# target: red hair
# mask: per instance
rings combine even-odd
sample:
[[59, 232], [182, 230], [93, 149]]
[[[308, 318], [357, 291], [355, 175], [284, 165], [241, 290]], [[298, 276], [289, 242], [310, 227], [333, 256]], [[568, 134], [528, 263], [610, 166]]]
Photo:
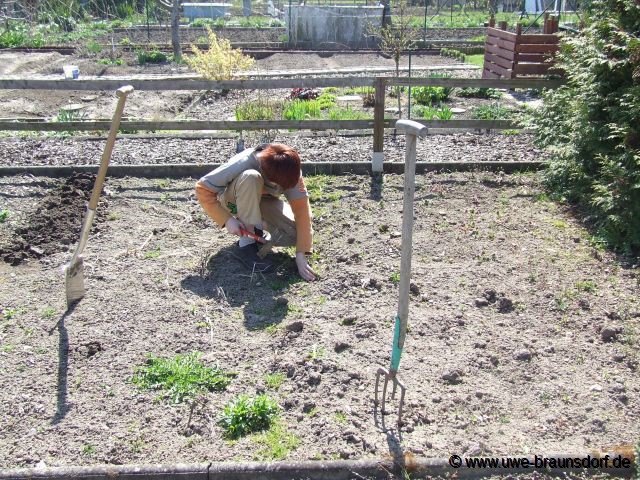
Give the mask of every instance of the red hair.
[[295, 186], [298, 182], [300, 178], [300, 166], [301, 162], [298, 152], [287, 145], [274, 143], [266, 145], [258, 154], [257, 157], [263, 174], [268, 181], [275, 183], [286, 190]]

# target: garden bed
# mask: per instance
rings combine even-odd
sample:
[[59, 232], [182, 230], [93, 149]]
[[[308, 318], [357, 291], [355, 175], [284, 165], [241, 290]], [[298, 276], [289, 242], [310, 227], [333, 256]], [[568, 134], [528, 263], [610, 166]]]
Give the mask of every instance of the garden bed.
[[[228, 255], [233, 241], [206, 218], [192, 196], [194, 180], [109, 179], [99, 208], [102, 212], [85, 254], [86, 297], [65, 316], [63, 265], [73, 250], [89, 182], [75, 181], [63, 188], [64, 182], [28, 176], [0, 178], [2, 208], [8, 212], [0, 228], [0, 245], [15, 244], [16, 229], [28, 227], [48, 242], [46, 249], [33, 237], [27, 258], [16, 266], [1, 261], [0, 379], [6, 387], [0, 395], [0, 466], [5, 467], [271, 459], [369, 458], [388, 454], [388, 439], [373, 422], [373, 385], [377, 366], [387, 366], [397, 302], [403, 177], [387, 174], [382, 182], [364, 176], [308, 177], [316, 229], [314, 267], [321, 278], [310, 284], [298, 280], [286, 251], [276, 252], [281, 264], [276, 273], [250, 276]], [[470, 173], [420, 175], [417, 179], [409, 331], [399, 375], [408, 387], [403, 447], [424, 456], [575, 452], [623, 443], [635, 443], [640, 435], [640, 382], [637, 371], [640, 324], [638, 265], [600, 249], [568, 209], [549, 201], [541, 190], [538, 175]], [[199, 351], [205, 364], [237, 374], [225, 391], [206, 393], [193, 402], [173, 404], [130, 382], [135, 370], [150, 354], [167, 357]], [[218, 415], [228, 401], [242, 394], [266, 393], [281, 405], [280, 422], [267, 435], [257, 434], [224, 441]], [[71, 215], [74, 221], [66, 227], [60, 220]]]

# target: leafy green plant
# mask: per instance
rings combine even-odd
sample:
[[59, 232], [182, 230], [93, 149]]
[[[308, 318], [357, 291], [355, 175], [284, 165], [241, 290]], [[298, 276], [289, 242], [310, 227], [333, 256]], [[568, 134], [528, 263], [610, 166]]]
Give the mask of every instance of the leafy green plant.
[[[448, 101], [454, 89], [453, 87], [446, 87], [424, 86], [422, 87], [416, 87], [412, 88], [412, 94], [414, 99], [418, 104], [429, 105], [439, 104], [443, 102]], [[434, 74], [429, 76], [429, 78], [450, 78], [450, 74]]]
[[7, 209], [4, 209], [0, 210], [0, 223], [4, 223], [7, 219], [9, 215], [9, 210]]
[[489, 105], [482, 105], [474, 107], [471, 113], [473, 118], [476, 119], [494, 120], [499, 119], [507, 119], [511, 117], [514, 112], [510, 109], [505, 107], [496, 102]]
[[462, 88], [457, 91], [457, 96], [467, 98], [499, 99], [502, 97], [502, 93], [500, 90], [492, 88]]
[[225, 405], [219, 419], [218, 424], [224, 429], [226, 438], [235, 439], [250, 433], [268, 429], [279, 414], [280, 408], [277, 403], [266, 395], [262, 394], [252, 398], [246, 395], [240, 395]]
[[390, 275], [389, 279], [394, 285], [398, 285], [400, 281], [400, 273], [398, 272], [394, 272]]
[[283, 112], [283, 118], [290, 120], [302, 120], [312, 118], [319, 118], [321, 115], [320, 103], [316, 100], [294, 100], [286, 103]]
[[225, 372], [217, 367], [206, 367], [200, 360], [201, 355], [198, 351], [182, 355], [177, 355], [172, 358], [163, 358], [149, 355], [145, 365], [136, 368], [132, 381], [135, 385], [142, 389], [161, 391], [161, 397], [170, 399], [175, 403], [179, 403], [186, 399], [195, 397], [199, 393], [209, 391], [220, 391], [226, 389], [234, 375]]
[[139, 65], [144, 65], [148, 63], [157, 64], [166, 62], [168, 58], [166, 54], [158, 50], [144, 50], [138, 52], [137, 57]]
[[97, 63], [103, 65], [115, 65], [119, 66], [124, 64], [124, 60], [120, 58], [113, 59], [109, 58], [102, 58], [97, 60]]
[[428, 105], [424, 106], [418, 105], [414, 111], [417, 116], [429, 120], [437, 119], [444, 120], [448, 120], [453, 117], [453, 113], [451, 109], [447, 106], [443, 105], [438, 108]]

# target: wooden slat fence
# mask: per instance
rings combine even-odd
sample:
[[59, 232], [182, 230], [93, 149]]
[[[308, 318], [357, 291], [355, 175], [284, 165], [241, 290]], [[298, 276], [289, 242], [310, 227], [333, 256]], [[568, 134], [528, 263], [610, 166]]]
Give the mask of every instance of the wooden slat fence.
[[516, 25], [516, 33], [507, 31], [507, 22], [500, 22], [496, 29], [495, 24], [495, 19], [491, 18], [487, 32], [485, 47], [484, 67], [482, 77], [486, 79], [512, 79], [558, 73], [553, 69], [554, 63], [553, 58], [559, 47], [559, 37], [556, 33], [558, 29], [558, 18], [545, 16], [543, 34], [523, 34], [521, 24]]

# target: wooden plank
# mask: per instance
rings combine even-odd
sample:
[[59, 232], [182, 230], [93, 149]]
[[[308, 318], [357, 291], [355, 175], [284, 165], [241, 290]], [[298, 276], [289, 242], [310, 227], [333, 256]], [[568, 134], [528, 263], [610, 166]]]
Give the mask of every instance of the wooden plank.
[[493, 79], [499, 79], [501, 78], [500, 75], [488, 69], [485, 69], [483, 72], [482, 78]]
[[384, 138], [384, 120], [385, 96], [386, 84], [384, 79], [378, 78], [375, 83], [374, 114], [374, 139], [373, 152], [383, 152]]
[[[411, 119], [430, 128], [457, 129], [493, 129], [497, 130], [514, 129], [523, 128], [518, 123], [510, 120], [424, 120], [413, 118]], [[393, 128], [395, 126], [396, 120], [389, 120], [389, 128]]]
[[[0, 77], [0, 89], [33, 89], [78, 90], [114, 90], [124, 85], [132, 84], [140, 90], [154, 91], [169, 90], [201, 90], [226, 88], [235, 89], [252, 89], [293, 88], [300, 86], [311, 88], [330, 86], [373, 86], [375, 77], [343, 77], [321, 78], [254, 80], [214, 81], [176, 79], [165, 78], [153, 79], [100, 79], [56, 80], [28, 79], [9, 79]], [[455, 78], [402, 78], [387, 77], [386, 81], [394, 85], [420, 86], [424, 85], [462, 87], [528, 88], [556, 88], [561, 83], [545, 80], [537, 80], [538, 84], [500, 86], [483, 84], [487, 80]]]
[[485, 63], [485, 68], [497, 73], [503, 78], [509, 79], [512, 78], [513, 70], [511, 69], [502, 67], [502, 66], [491, 63]]
[[256, 79], [217, 81], [187, 78], [156, 77], [152, 78], [131, 77], [115, 78], [81, 78], [76, 80], [39, 78], [0, 77], [0, 89], [27, 89], [80, 91], [89, 90], [115, 90], [125, 85], [132, 85], [136, 90], [149, 91], [176, 90], [210, 90], [233, 89], [253, 89], [304, 88], [328, 87], [373, 86], [375, 77], [330, 77], [308, 78]]
[[[346, 130], [373, 129], [374, 125], [373, 120], [344, 120], [340, 121], [324, 120], [284, 121], [193, 121], [121, 121], [121, 129], [128, 130], [177, 130], [181, 131], [194, 130], [258, 130], [272, 129]], [[85, 122], [0, 122], [0, 131], [108, 131], [111, 121], [87, 121]], [[520, 128], [517, 124], [509, 120], [463, 120], [415, 120], [431, 128], [456, 129], [507, 129]], [[383, 128], [393, 128], [397, 119], [384, 119], [382, 123]]]
[[494, 28], [489, 27], [487, 30], [487, 36], [491, 36], [515, 43], [519, 37], [514, 33]]
[[516, 53], [512, 50], [507, 49], [494, 45], [485, 45], [485, 52], [488, 52], [504, 59], [513, 61], [516, 55]]
[[518, 62], [520, 63], [524, 62], [535, 63], [544, 63], [548, 61], [551, 57], [547, 54], [518, 54]]
[[495, 37], [490, 37], [488, 36], [486, 40], [486, 44], [485, 45], [489, 44], [490, 45], [494, 45], [498, 47], [506, 49], [510, 51], [515, 51], [516, 45], [516, 43]]
[[505, 59], [493, 54], [489, 53], [485, 53], [485, 58], [484, 56], [485, 64], [487, 62], [498, 65], [504, 68], [509, 69], [513, 69], [514, 61]]
[[516, 44], [515, 51], [519, 53], [556, 53], [559, 49], [559, 44]]
[[552, 89], [560, 86], [565, 82], [561, 80], [537, 79], [480, 79], [458, 78], [412, 78], [402, 77], [398, 78], [392, 77], [387, 78], [388, 85], [419, 86], [445, 86], [463, 88], [500, 88], [504, 89], [523, 88], [541, 89], [546, 88]]
[[518, 43], [533, 44], [531, 43], [544, 44], [551, 44], [558, 43], [559, 40], [557, 35], [553, 34], [548, 35], [542, 34], [523, 34], [518, 37]]
[[[188, 130], [237, 130], [298, 129], [321, 130], [329, 130], [342, 129], [346, 130], [369, 129], [373, 128], [374, 122], [372, 118], [371, 120], [305, 120], [301, 121], [293, 120], [259, 121], [207, 121], [191, 120], [169, 121], [122, 121], [120, 128], [124, 130], [177, 130], [181, 131]], [[84, 121], [82, 122], [0, 122], [0, 131], [78, 131], [109, 130], [111, 121]]]
[[536, 63], [525, 63], [523, 64], [517, 64], [514, 69], [514, 73], [517, 75], [541, 75], [546, 74], [549, 68], [553, 66], [552, 64]]

